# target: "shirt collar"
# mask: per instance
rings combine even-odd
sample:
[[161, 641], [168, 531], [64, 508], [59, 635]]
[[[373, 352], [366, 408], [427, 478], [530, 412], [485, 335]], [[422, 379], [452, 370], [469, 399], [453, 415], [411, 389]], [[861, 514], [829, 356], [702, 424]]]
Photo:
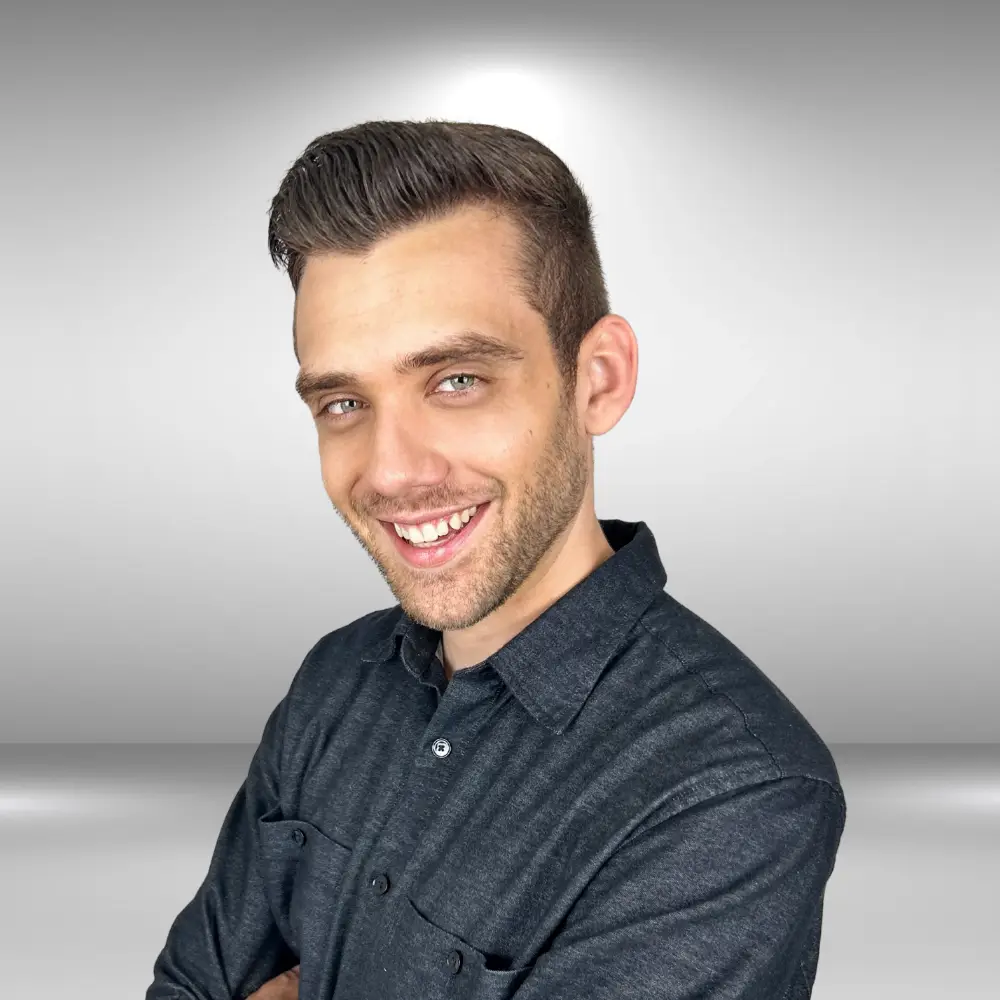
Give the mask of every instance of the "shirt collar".
[[[614, 553], [482, 663], [491, 665], [515, 696], [536, 720], [557, 734], [562, 733], [582, 707], [606, 665], [618, 651], [635, 624], [665, 585], [667, 577], [652, 533], [644, 521], [631, 522], [614, 519], [598, 519]], [[425, 676], [442, 634], [413, 620], [397, 606], [398, 617], [390, 634], [381, 638], [363, 659], [383, 663], [398, 653], [404, 665], [417, 679]]]

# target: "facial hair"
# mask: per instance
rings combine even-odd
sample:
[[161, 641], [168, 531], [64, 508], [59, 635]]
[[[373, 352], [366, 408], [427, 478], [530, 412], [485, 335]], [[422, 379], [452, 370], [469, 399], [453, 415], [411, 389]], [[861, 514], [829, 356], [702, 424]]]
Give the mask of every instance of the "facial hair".
[[[580, 437], [571, 393], [563, 393], [545, 447], [514, 497], [506, 490], [492, 503], [497, 508], [486, 515], [492, 518], [490, 533], [474, 540], [470, 553], [460, 553], [430, 576], [401, 564], [396, 553], [387, 560], [382, 554], [383, 548], [360, 531], [336, 508], [342, 519], [371, 558], [405, 613], [430, 629], [449, 631], [468, 628], [485, 618], [513, 596], [578, 513], [586, 493], [589, 476], [588, 441]], [[382, 541], [382, 546], [393, 544], [390, 538]]]

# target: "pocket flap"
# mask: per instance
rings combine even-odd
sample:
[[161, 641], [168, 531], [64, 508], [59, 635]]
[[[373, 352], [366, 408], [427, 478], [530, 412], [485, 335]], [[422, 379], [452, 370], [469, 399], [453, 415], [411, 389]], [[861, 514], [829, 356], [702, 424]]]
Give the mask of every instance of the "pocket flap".
[[508, 969], [489, 967], [499, 964], [495, 958], [471, 945], [468, 941], [433, 922], [407, 896], [403, 905], [403, 912], [394, 936], [393, 955], [405, 968], [400, 971], [402, 980], [427, 991], [427, 996], [458, 996], [472, 1000], [507, 1000], [530, 973], [533, 966]]
[[266, 860], [282, 864], [288, 860], [302, 858], [306, 860], [311, 874], [339, 878], [343, 871], [346, 861], [354, 849], [336, 840], [311, 822], [297, 818], [280, 818], [280, 812], [273, 811], [258, 818], [261, 849]]

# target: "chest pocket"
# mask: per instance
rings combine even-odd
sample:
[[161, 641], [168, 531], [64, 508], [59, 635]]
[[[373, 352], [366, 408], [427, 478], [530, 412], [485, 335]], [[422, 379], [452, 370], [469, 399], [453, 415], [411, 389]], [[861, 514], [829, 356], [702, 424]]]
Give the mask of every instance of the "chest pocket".
[[313, 824], [301, 819], [285, 819], [264, 815], [258, 819], [260, 870], [274, 917], [281, 933], [297, 956], [319, 954], [330, 926], [333, 913], [338, 901], [344, 874], [352, 855], [352, 849], [335, 841]]
[[388, 951], [390, 981], [386, 995], [399, 1000], [445, 1000], [508, 1000], [532, 970], [533, 966], [503, 970], [495, 959], [474, 947], [462, 938], [439, 926], [422, 913], [410, 899], [406, 897], [401, 904], [403, 909]]

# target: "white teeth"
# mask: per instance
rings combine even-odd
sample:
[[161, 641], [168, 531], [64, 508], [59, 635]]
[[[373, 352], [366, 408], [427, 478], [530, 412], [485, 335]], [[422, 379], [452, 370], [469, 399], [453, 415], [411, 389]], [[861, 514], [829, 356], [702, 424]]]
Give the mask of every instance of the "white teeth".
[[420, 525], [403, 525], [393, 522], [397, 534], [401, 537], [415, 543], [423, 543], [432, 542], [448, 533], [449, 528], [458, 531], [477, 512], [477, 506], [472, 506], [459, 512], [455, 512], [447, 518], [443, 518], [436, 522], [426, 522]]

